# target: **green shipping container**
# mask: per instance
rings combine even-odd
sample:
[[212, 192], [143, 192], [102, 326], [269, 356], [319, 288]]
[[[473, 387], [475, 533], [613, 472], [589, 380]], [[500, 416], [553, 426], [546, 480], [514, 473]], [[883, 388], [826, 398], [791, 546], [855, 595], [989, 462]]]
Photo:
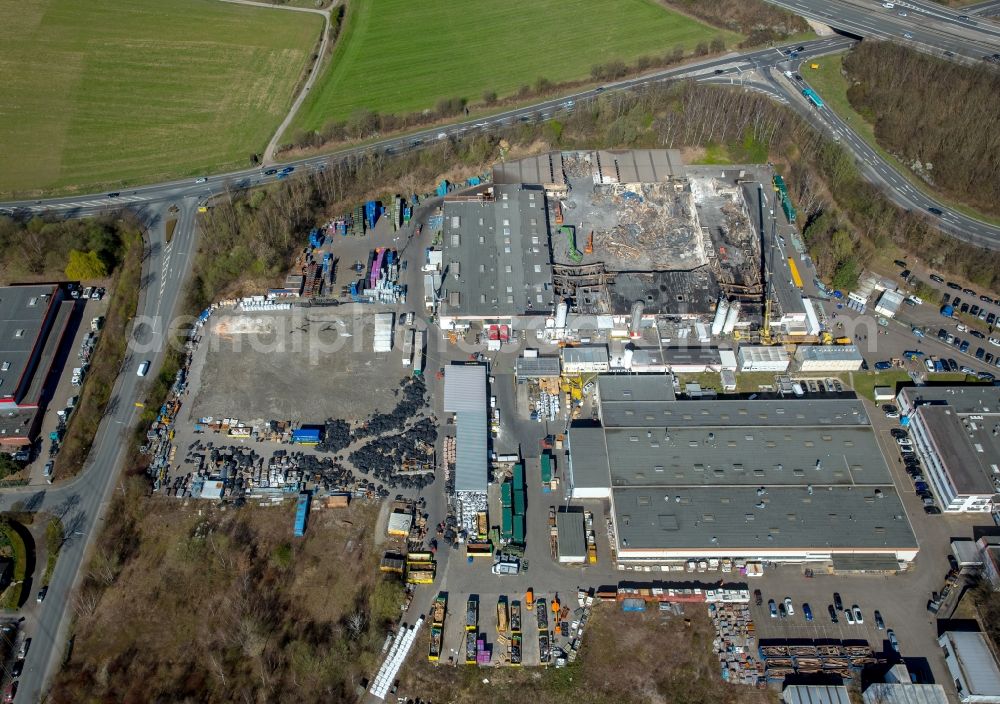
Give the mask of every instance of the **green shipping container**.
[[552, 481], [552, 465], [551, 456], [547, 453], [541, 455], [541, 481], [546, 484]]
[[515, 491], [518, 489], [523, 490], [525, 486], [524, 479], [524, 468], [523, 464], [519, 463], [513, 466], [513, 483]]
[[513, 525], [513, 512], [511, 507], [506, 506], [502, 508], [501, 537], [506, 539], [510, 539], [512, 535]]
[[525, 513], [526, 498], [525, 493], [523, 489], [519, 491], [515, 491], [514, 495], [513, 512], [516, 515], [524, 517]]
[[512, 491], [513, 487], [510, 482], [504, 482], [501, 486], [501, 505], [504, 507], [508, 507], [512, 506], [513, 499], [512, 498]]
[[522, 515], [515, 515], [513, 519], [513, 542], [523, 544], [525, 541], [525, 517]]

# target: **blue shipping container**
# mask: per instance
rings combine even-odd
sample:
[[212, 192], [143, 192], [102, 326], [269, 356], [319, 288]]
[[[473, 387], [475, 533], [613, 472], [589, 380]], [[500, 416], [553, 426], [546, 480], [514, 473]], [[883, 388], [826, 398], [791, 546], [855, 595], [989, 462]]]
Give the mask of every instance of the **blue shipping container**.
[[299, 496], [297, 502], [297, 507], [295, 520], [294, 533], [295, 537], [303, 537], [305, 532], [311, 496], [308, 492], [302, 492]]
[[293, 431], [292, 436], [292, 442], [300, 444], [314, 444], [320, 442], [321, 436], [321, 432], [319, 428], [300, 428]]

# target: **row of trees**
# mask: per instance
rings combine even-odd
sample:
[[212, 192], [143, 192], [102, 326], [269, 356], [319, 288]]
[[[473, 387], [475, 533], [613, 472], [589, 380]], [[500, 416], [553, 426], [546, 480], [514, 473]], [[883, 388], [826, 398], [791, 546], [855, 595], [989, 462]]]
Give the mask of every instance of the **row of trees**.
[[851, 85], [847, 94], [851, 104], [874, 125], [876, 138], [883, 147], [896, 155], [922, 178], [947, 195], [992, 215], [1000, 215], [1000, 116], [997, 97], [1000, 92], [1000, 74], [985, 65], [969, 66], [936, 58], [895, 43], [865, 41], [846, 57], [843, 66]]
[[36, 217], [26, 220], [0, 215], [0, 279], [7, 282], [28, 279], [60, 279], [64, 277], [76, 280], [104, 278], [120, 264], [124, 249], [122, 236], [126, 229], [138, 227], [136, 221], [125, 213], [80, 220], [65, 220], [54, 217]]
[[380, 579], [371, 539], [375, 518], [368, 508], [354, 509], [335, 531], [319, 523], [310, 526], [310, 537], [292, 544], [286, 538], [292, 515], [279, 508], [252, 508], [196, 518], [147, 496], [143, 478], [130, 475], [115, 493], [94, 556], [74, 603], [75, 644], [49, 695], [55, 704], [86, 701], [128, 702], [175, 701], [224, 702], [354, 702], [356, 687], [377, 668], [377, 657], [389, 624], [399, 618], [402, 581]]
[[573, 113], [544, 123], [519, 123], [500, 133], [443, 141], [416, 153], [392, 158], [382, 154], [332, 162], [330, 168], [311, 179], [292, 179], [267, 194], [235, 195], [231, 203], [214, 210], [207, 222], [211, 235], [205, 238], [212, 255], [198, 269], [202, 302], [217, 298], [235, 276], [277, 275], [298, 243], [298, 233], [330, 203], [341, 210], [359, 199], [396, 187], [401, 192], [419, 192], [457, 162], [483, 169], [496, 159], [501, 138], [513, 145], [530, 145], [541, 137], [557, 148], [726, 146], [733, 160], [758, 163], [770, 159], [781, 163], [803, 222], [804, 233], [821, 277], [849, 289], [866, 261], [878, 250], [894, 245], [923, 255], [932, 266], [1000, 290], [1000, 258], [996, 253], [962, 243], [940, 233], [926, 213], [905, 211], [890, 203], [877, 188], [863, 179], [849, 153], [811, 128], [791, 111], [755, 93], [678, 82], [625, 94], [608, 94], [589, 101], [579, 101]]
[[663, 0], [666, 4], [698, 18], [710, 24], [743, 34], [747, 37], [740, 43], [740, 47], [759, 46], [783, 40], [794, 34], [804, 32], [809, 29], [808, 23], [801, 17], [761, 0], [713, 0], [709, 3], [702, 0]]

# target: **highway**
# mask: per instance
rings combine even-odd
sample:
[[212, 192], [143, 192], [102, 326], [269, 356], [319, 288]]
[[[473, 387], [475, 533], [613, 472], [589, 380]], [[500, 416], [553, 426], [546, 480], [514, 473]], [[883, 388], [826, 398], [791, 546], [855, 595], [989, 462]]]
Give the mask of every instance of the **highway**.
[[[101, 517], [124, 462], [125, 439], [138, 418], [135, 403], [144, 396], [144, 381], [134, 373], [139, 362], [150, 359], [155, 373], [162, 359], [163, 324], [174, 316], [196, 246], [195, 223], [197, 206], [230, 187], [254, 187], [287, 175], [254, 168], [230, 173], [138, 187], [111, 197], [105, 194], [1, 203], [0, 212], [17, 213], [55, 212], [65, 217], [81, 217], [123, 207], [135, 209], [150, 223], [140, 315], [153, 322], [142, 327], [139, 343], [151, 351], [131, 353], [116, 383], [110, 413], [103, 419], [85, 469], [77, 479], [46, 491], [29, 488], [0, 493], [0, 510], [9, 508], [15, 500], [29, 500], [40, 509], [73, 503], [65, 521], [75, 529], [57, 564], [45, 603], [29, 610], [25, 627], [33, 641], [16, 701], [37, 701], [62, 660], [71, 607], [70, 596], [81, 575], [81, 567], [100, 528]], [[596, 97], [602, 93], [638, 89], [661, 82], [687, 78], [718, 80], [782, 66], [789, 60], [779, 49], [769, 48], [694, 63], [479, 118], [351, 148], [339, 152], [290, 162], [282, 168], [305, 171], [325, 168], [331, 160], [379, 152], [391, 154], [418, 149], [437, 140], [550, 117], [557, 111], [572, 110], [575, 103]], [[841, 132], [841, 141], [865, 163], [866, 174], [887, 187], [898, 201], [923, 209], [929, 202], [883, 163], [829, 111], [808, 117]], [[956, 236], [1000, 249], [1000, 229], [958, 215], [942, 218], [941, 227]], [[838, 37], [803, 42], [799, 61], [846, 50], [855, 42], [850, 38]], [[805, 115], [800, 93], [772, 78], [754, 88], [780, 96]], [[165, 242], [164, 224], [168, 206], [176, 205], [178, 222], [172, 243]]]
[[981, 62], [983, 56], [1000, 52], [1000, 25], [972, 15], [970, 10], [949, 8], [929, 0], [892, 0], [893, 7], [887, 8], [877, 0], [838, 0], [837, 4], [825, 0], [767, 0], [773, 4], [812, 20], [826, 24], [830, 27], [862, 37], [896, 41], [928, 53], [959, 57], [971, 62]]
[[[82, 567], [96, 538], [102, 529], [103, 516], [123, 466], [129, 437], [140, 412], [134, 403], [145, 395], [145, 388], [154, 374], [140, 379], [135, 372], [141, 361], [149, 359], [155, 371], [162, 361], [163, 349], [155, 338], [164, 332], [150, 329], [140, 334], [135, 353], [130, 353], [116, 381], [107, 415], [102, 420], [83, 471], [71, 481], [49, 488], [27, 487], [4, 491], [0, 496], [0, 511], [9, 510], [14, 502], [23, 501], [33, 510], [45, 510], [63, 514], [68, 537], [54, 569], [45, 601], [40, 605], [34, 605], [33, 594], [29, 594], [23, 626], [32, 643], [19, 684], [16, 702], [41, 702], [45, 686], [61, 665], [73, 609], [72, 595], [84, 572]], [[195, 225], [196, 201], [189, 198], [178, 202], [177, 225], [170, 245], [165, 242], [164, 212], [147, 212], [149, 249], [144, 266], [145, 285], [140, 295], [139, 314], [151, 320], [169, 320], [176, 312], [196, 242]]]
[[[837, 141], [851, 153], [865, 178], [878, 186], [893, 203], [907, 210], [922, 213], [935, 220], [938, 227], [957, 239], [989, 249], [1000, 249], [999, 228], [950, 209], [931, 198], [911, 183], [852, 130], [848, 124], [826, 105], [817, 109], [802, 96], [801, 91], [810, 85], [804, 80], [788, 79], [782, 71], [789, 70], [803, 77], [808, 74], [798, 73], [803, 62], [796, 59], [763, 68], [760, 74], [738, 83], [734, 77], [712, 76], [701, 78], [700, 82], [719, 84], [735, 84], [764, 94], [791, 107], [815, 127]], [[932, 207], [942, 210], [942, 216], [935, 216], [928, 210]]]

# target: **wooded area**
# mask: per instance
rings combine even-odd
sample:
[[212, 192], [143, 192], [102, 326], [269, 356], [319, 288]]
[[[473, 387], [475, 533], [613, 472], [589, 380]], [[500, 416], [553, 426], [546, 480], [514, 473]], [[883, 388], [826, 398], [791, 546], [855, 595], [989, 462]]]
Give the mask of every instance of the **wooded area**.
[[983, 64], [970, 66], [936, 58], [895, 43], [864, 41], [846, 56], [843, 65], [851, 84], [847, 94], [852, 106], [874, 125], [876, 139], [887, 150], [896, 155], [920, 177], [949, 197], [992, 215], [1000, 215], [1000, 104], [1000, 74]]
[[331, 161], [330, 167], [314, 176], [288, 180], [268, 191], [237, 193], [206, 216], [202, 250], [197, 259], [193, 292], [200, 307], [226, 293], [258, 291], [282, 277], [293, 252], [302, 244], [302, 234], [327, 212], [341, 212], [363, 198], [395, 192], [423, 192], [449, 169], [465, 164], [481, 172], [498, 159], [500, 140], [516, 148], [576, 148], [725, 146], [733, 162], [758, 163], [770, 160], [778, 164], [788, 181], [819, 275], [839, 287], [850, 288], [865, 261], [877, 250], [893, 245], [920, 254], [933, 267], [1000, 291], [1000, 253], [968, 245], [940, 233], [927, 213], [904, 211], [887, 200], [880, 190], [863, 179], [848, 152], [813, 129], [791, 111], [757, 94], [682, 82], [625, 94], [616, 93], [577, 103], [574, 112], [554, 120], [520, 123], [499, 133], [438, 142], [419, 152], [394, 157], [381, 154]]
[[743, 34], [747, 37], [738, 45], [742, 48], [757, 46], [785, 39], [792, 35], [809, 31], [809, 25], [802, 17], [761, 0], [713, 0], [709, 2], [702, 0], [663, 0], [664, 4], [700, 19], [709, 24]]
[[353, 702], [355, 687], [375, 670], [388, 623], [398, 617], [403, 585], [381, 578], [372, 544], [376, 510], [365, 505], [313, 514], [306, 538], [291, 540], [294, 503], [279, 507], [247, 506], [222, 512], [206, 506], [197, 511], [185, 510], [173, 499], [148, 498], [145, 479], [134, 475], [123, 480], [121, 491], [115, 491], [100, 539], [72, 607], [75, 618], [74, 644], [68, 661], [56, 678], [50, 698], [53, 703], [187, 701], [210, 702]]
[[[126, 211], [93, 218], [65, 220], [52, 216], [42, 217], [36, 216], [26, 221], [0, 215], [0, 279], [3, 283], [60, 280], [74, 277], [69, 274], [94, 273], [98, 276], [82, 278], [102, 278], [112, 272], [121, 261], [124, 249], [122, 236], [125, 231], [138, 231], [140, 227], [134, 215]], [[74, 259], [78, 262], [96, 265], [94, 270], [85, 267], [67, 268]]]

